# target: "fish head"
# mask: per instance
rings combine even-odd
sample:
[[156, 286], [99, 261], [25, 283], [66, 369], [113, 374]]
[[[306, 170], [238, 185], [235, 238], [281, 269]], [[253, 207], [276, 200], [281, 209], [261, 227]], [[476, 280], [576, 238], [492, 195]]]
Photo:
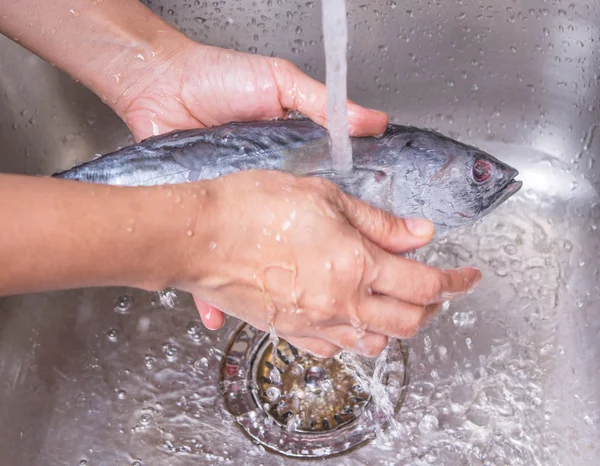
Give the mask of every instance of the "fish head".
[[396, 214], [406, 214], [427, 218], [435, 224], [435, 238], [441, 238], [458, 229], [474, 224], [487, 215], [513, 195], [521, 188], [522, 182], [514, 180], [519, 171], [478, 148], [464, 144], [433, 132], [428, 132], [411, 141], [407, 148], [410, 152], [402, 155], [404, 160], [409, 159], [411, 167], [404, 176], [398, 176], [394, 183], [395, 199], [408, 201], [406, 206], [398, 206]]

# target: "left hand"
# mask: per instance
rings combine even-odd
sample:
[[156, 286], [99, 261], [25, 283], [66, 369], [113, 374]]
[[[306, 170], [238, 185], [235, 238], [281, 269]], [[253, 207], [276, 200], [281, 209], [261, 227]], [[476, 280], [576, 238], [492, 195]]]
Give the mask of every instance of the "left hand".
[[[137, 140], [178, 129], [183, 129], [213, 126], [235, 121], [266, 120], [285, 117], [288, 111], [298, 111], [327, 128], [326, 89], [324, 85], [301, 72], [295, 65], [286, 60], [255, 55], [203, 45], [191, 41], [183, 43], [172, 55], [160, 61], [113, 105], [114, 110], [124, 119]], [[389, 120], [385, 113], [364, 108], [350, 101], [348, 105], [350, 134], [354, 136], [376, 135], [383, 132]]]

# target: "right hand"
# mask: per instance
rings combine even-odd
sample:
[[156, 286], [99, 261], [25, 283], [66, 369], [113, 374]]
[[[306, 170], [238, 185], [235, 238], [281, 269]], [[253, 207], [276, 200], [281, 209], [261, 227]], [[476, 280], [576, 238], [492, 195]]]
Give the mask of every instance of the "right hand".
[[[194, 294], [204, 322], [211, 320], [201, 313], [203, 302], [209, 303], [211, 315], [219, 309], [267, 332], [272, 324], [279, 336], [301, 349], [328, 358], [343, 349], [371, 356], [379, 354], [386, 346], [388, 337], [405, 338], [413, 336], [433, 315], [444, 300], [460, 296], [476, 285], [481, 276], [479, 271], [471, 268], [443, 271], [393, 254], [418, 248], [428, 243], [433, 234], [433, 224], [423, 219], [401, 219], [345, 194], [334, 183], [318, 178], [300, 178], [281, 172], [245, 171], [210, 181], [205, 210], [199, 217], [199, 222], [210, 218], [209, 234], [195, 236], [188, 250], [190, 271], [175, 286]], [[197, 229], [208, 231], [198, 224]]]

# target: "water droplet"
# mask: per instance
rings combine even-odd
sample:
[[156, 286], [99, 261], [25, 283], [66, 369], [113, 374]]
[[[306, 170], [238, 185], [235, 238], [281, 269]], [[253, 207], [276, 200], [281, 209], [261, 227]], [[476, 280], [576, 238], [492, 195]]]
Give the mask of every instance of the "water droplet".
[[121, 313], [126, 313], [131, 307], [133, 303], [133, 299], [131, 296], [127, 295], [123, 295], [123, 296], [118, 297], [115, 303], [114, 310]]
[[457, 312], [452, 315], [452, 320], [455, 326], [459, 328], [473, 328], [476, 322], [477, 318], [475, 313], [471, 311], [467, 311], [465, 312]]
[[73, 17], [80, 17], [81, 13], [77, 10], [75, 9], [71, 9], [69, 10]]
[[201, 372], [208, 368], [208, 360], [206, 357], [202, 357], [202, 358], [194, 362], [194, 367], [197, 371]]
[[418, 429], [424, 434], [430, 433], [439, 428], [439, 421], [437, 417], [433, 415], [429, 414], [425, 414], [419, 423]]
[[194, 234], [194, 232], [190, 229], [189, 228], [186, 232], [186, 234], [188, 237], [192, 237]]
[[118, 339], [118, 335], [119, 333], [117, 329], [111, 328], [113, 329], [109, 329], [107, 333], [108, 340], [112, 342], [116, 342]]
[[151, 419], [150, 415], [146, 414], [143, 414], [140, 418], [140, 423], [143, 425], [149, 425], [151, 421]]
[[217, 245], [217, 243], [213, 241], [212, 240], [209, 244], [209, 250], [214, 251], [216, 249]]
[[150, 369], [154, 366], [155, 360], [155, 358], [151, 356], [147, 355], [146, 355], [144, 359], [144, 363], [147, 368]]
[[145, 61], [145, 57], [141, 54], [137, 54], [136, 57], [137, 58], [142, 61]]
[[124, 390], [118, 390], [117, 393], [117, 398], [121, 400], [125, 399], [126, 395], [126, 391]]
[[326, 261], [325, 264], [325, 269], [327, 270], [331, 270], [332, 268], [332, 263], [330, 261]]
[[561, 9], [558, 10], [558, 15], [561, 16], [565, 16], [567, 14], [565, 10]]
[[280, 391], [277, 387], [270, 386], [266, 391], [266, 395], [269, 400], [269, 401], [274, 402], [278, 400], [280, 396], [281, 392]]
[[177, 357], [177, 352], [178, 354], [177, 348], [172, 345], [169, 343], [164, 343], [162, 347], [164, 353], [168, 361], [174, 361]]

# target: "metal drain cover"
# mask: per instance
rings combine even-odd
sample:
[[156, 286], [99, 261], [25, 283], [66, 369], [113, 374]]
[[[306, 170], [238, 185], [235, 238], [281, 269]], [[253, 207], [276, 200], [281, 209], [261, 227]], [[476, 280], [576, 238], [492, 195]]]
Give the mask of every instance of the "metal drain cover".
[[[245, 324], [234, 333], [223, 362], [221, 380], [227, 409], [236, 419], [241, 428], [252, 438], [271, 450], [287, 456], [302, 457], [323, 457], [342, 453], [372, 440], [376, 433], [385, 427], [388, 420], [353, 373], [342, 354], [330, 359], [320, 359], [300, 352], [284, 340], [280, 340], [275, 351], [268, 334]], [[407, 381], [407, 352], [399, 340], [391, 340], [388, 346], [386, 364], [379, 368], [377, 376], [384, 386], [394, 414], [398, 411], [404, 397]], [[367, 363], [361, 366], [367, 375], [374, 369]]]

